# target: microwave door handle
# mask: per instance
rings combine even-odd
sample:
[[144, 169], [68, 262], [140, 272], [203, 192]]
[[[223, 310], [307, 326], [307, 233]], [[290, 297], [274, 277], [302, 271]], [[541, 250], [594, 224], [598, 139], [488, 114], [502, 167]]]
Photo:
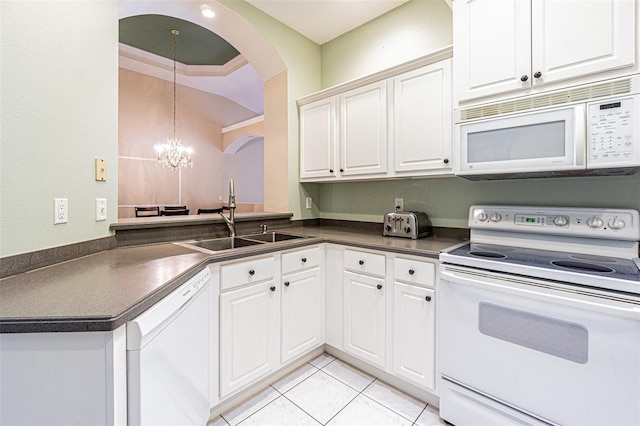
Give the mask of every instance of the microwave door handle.
[[575, 158], [574, 159], [576, 166], [581, 166], [586, 169], [587, 161], [586, 153], [589, 142], [587, 138], [587, 129], [586, 104], [579, 104], [574, 106], [574, 138], [573, 138]]
[[[578, 294], [572, 297], [546, 293], [535, 289], [535, 287], [528, 289], [516, 288], [512, 286], [504, 285], [492, 282], [492, 276], [479, 277], [475, 275], [470, 279], [464, 271], [453, 271], [450, 269], [446, 269], [441, 272], [441, 280], [449, 281], [453, 286], [458, 285], [464, 285], [485, 291], [492, 291], [501, 293], [505, 293], [516, 296], [530, 298], [572, 307], [584, 310], [588, 310], [633, 320], [640, 321], [640, 306], [629, 303], [622, 306], [619, 304], [607, 303], [606, 298], [599, 301], [585, 300]], [[519, 276], [518, 281], [526, 283], [526, 280]], [[498, 279], [505, 279], [502, 276]]]

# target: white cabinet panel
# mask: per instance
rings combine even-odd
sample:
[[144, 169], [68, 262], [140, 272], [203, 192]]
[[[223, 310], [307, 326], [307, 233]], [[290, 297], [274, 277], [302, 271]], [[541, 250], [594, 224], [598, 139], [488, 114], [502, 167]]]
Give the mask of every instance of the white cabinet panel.
[[326, 253], [325, 274], [325, 335], [326, 343], [338, 349], [343, 349], [344, 321], [344, 292], [343, 288], [344, 272], [344, 250], [341, 246], [328, 245]]
[[[532, 73], [534, 84], [538, 85], [571, 78], [576, 76], [597, 73], [634, 64], [635, 43], [637, 43], [634, 27], [634, 4], [637, 8], [637, 2], [628, 0], [568, 1], [546, 0], [534, 0], [532, 4]], [[538, 71], [542, 76], [538, 78], [534, 77]]]
[[322, 263], [322, 247], [314, 247], [312, 248], [297, 250], [291, 252], [283, 253], [281, 259], [281, 266], [282, 274], [286, 274], [320, 266]]
[[[530, 70], [531, 52], [531, 39], [530, 0], [457, 0], [453, 3], [454, 9], [454, 39], [455, 55], [454, 59], [455, 85], [458, 100], [464, 100], [486, 96], [496, 93], [524, 90], [531, 88]], [[527, 76], [526, 81], [520, 81], [523, 75]]]
[[379, 254], [347, 249], [344, 253], [344, 263], [345, 269], [360, 274], [382, 277], [385, 276], [386, 267], [385, 262], [385, 257], [383, 254]]
[[385, 367], [385, 346], [386, 342], [385, 333], [386, 318], [385, 297], [386, 290], [384, 280], [356, 274], [349, 272], [344, 272], [344, 350], [364, 360], [381, 367]]
[[283, 363], [288, 361], [324, 343], [324, 287], [322, 283], [322, 277], [320, 267], [302, 272], [292, 274], [283, 278], [281, 316], [282, 314], [282, 346], [281, 355]]
[[127, 418], [126, 327], [124, 325], [110, 332], [17, 333], [0, 334], [0, 377], [3, 383], [0, 387], [0, 425], [126, 425]]
[[336, 132], [336, 99], [331, 97], [300, 107], [300, 179], [334, 177]]
[[277, 353], [280, 346], [280, 293], [272, 280], [239, 289], [221, 293], [220, 301], [220, 396], [224, 397], [275, 370], [279, 364], [277, 358]]
[[435, 306], [434, 291], [426, 288], [395, 282], [394, 287], [394, 371], [396, 375], [413, 382], [423, 387], [431, 389], [435, 388]]
[[341, 145], [340, 172], [343, 176], [387, 173], [387, 81], [382, 81], [349, 91], [339, 96], [340, 104], [340, 139]]
[[395, 173], [435, 171], [441, 174], [452, 169], [451, 157], [452, 119], [451, 84], [451, 61], [447, 60], [400, 75], [394, 78], [394, 166]]
[[396, 257], [394, 263], [394, 274], [395, 280], [405, 282], [409, 284], [427, 286], [433, 288], [435, 287], [435, 277], [436, 263], [406, 258]]
[[248, 260], [230, 264], [224, 265], [220, 267], [221, 283], [221, 290], [225, 290], [251, 283], [257, 283], [274, 277], [274, 261], [273, 257], [268, 257], [264, 258], [255, 258]]

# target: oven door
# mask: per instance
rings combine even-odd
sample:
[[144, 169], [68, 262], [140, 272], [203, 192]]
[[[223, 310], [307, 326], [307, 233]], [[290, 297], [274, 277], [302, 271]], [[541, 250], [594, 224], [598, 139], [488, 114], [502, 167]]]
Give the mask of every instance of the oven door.
[[[551, 423], [590, 425], [621, 425], [640, 424], [640, 300], [609, 298], [574, 290], [570, 286], [552, 285], [550, 281], [539, 280], [475, 269], [442, 264], [439, 288], [439, 361], [441, 377], [491, 399], [476, 405], [475, 409], [497, 401]], [[456, 424], [456, 418], [447, 418], [449, 400], [443, 393], [440, 400], [442, 417]]]

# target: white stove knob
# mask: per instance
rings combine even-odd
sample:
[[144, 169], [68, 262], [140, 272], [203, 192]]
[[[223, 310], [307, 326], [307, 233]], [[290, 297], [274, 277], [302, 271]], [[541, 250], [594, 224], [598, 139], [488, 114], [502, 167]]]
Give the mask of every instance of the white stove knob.
[[555, 216], [553, 220], [554, 225], [563, 227], [568, 225], [569, 221], [567, 217], [565, 216]]
[[479, 221], [483, 222], [487, 220], [488, 216], [484, 211], [479, 211], [481, 212], [478, 212], [476, 217]]
[[604, 221], [600, 218], [595, 216], [588, 219], [587, 220], [587, 224], [590, 228], [594, 228], [596, 229], [600, 228], [604, 225]]
[[611, 229], [618, 230], [623, 229], [626, 225], [624, 221], [621, 218], [615, 217], [613, 219], [609, 221], [609, 226]]
[[502, 217], [499, 213], [495, 212], [490, 215], [489, 220], [492, 222], [499, 222], [502, 218]]

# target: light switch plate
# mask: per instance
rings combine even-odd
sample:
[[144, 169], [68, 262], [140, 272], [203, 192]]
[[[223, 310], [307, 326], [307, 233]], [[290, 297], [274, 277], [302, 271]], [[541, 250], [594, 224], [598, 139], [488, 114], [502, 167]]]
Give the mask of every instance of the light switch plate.
[[105, 221], [107, 218], [107, 199], [105, 198], [97, 198], [96, 201], [96, 221]]
[[107, 160], [103, 158], [96, 158], [95, 161], [95, 180], [98, 181], [103, 181], [103, 182], [107, 180]]
[[60, 224], [68, 222], [68, 199], [64, 198], [54, 198], [54, 224]]
[[306, 209], [311, 209], [312, 207], [312, 198], [310, 197], [306, 197], [305, 202]]

